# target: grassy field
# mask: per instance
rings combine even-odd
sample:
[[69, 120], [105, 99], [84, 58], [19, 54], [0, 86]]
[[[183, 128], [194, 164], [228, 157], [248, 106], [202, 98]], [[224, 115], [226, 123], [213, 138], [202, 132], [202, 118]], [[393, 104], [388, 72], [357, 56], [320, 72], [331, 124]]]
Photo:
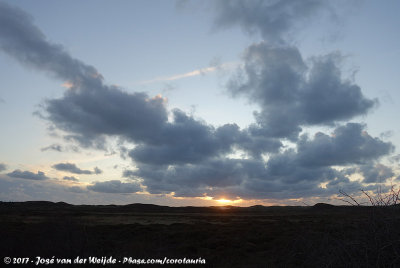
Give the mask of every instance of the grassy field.
[[[95, 256], [145, 258], [202, 258], [206, 260], [206, 267], [400, 267], [400, 210], [396, 207], [377, 208], [369, 207], [337, 207], [321, 204], [311, 207], [266, 207], [258, 206], [246, 208], [230, 207], [182, 207], [178, 208], [138, 204], [123, 206], [75, 206], [63, 203], [37, 202], [11, 203], [3, 201], [0, 205], [0, 232], [2, 257], [50, 257], [70, 258]], [[130, 265], [114, 264], [109, 267], [126, 267]]]

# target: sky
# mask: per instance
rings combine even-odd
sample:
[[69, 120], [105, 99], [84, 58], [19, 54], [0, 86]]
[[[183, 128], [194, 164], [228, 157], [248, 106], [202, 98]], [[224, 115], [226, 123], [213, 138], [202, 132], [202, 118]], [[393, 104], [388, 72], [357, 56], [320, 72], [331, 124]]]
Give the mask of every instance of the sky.
[[324, 1], [320, 0], [222, 1], [104, 1], [0, 0], [0, 201], [44, 200], [77, 204], [110, 204], [151, 203], [170, 206], [249, 205], [301, 205], [321, 202], [340, 203], [340, 190], [357, 197], [362, 191], [385, 191], [400, 181], [399, 161], [400, 127], [396, 116], [400, 113], [399, 75], [400, 49], [398, 1]]

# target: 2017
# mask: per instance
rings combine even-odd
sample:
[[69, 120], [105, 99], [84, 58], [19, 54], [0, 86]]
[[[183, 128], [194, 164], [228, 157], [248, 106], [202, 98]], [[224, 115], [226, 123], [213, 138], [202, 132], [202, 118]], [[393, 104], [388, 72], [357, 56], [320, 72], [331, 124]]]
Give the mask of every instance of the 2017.
[[13, 264], [25, 264], [29, 263], [29, 258], [13, 258]]

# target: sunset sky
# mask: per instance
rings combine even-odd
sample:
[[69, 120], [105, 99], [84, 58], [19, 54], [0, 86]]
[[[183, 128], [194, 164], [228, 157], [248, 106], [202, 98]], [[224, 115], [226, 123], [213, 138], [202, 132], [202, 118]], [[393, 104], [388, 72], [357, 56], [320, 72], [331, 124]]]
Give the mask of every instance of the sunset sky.
[[400, 177], [400, 126], [398, 118], [400, 114], [400, 34], [399, 1], [320, 1], [316, 0], [226, 1], [104, 1], [0, 0], [0, 201], [44, 200], [68, 202], [74, 204], [109, 204], [150, 203], [175, 206], [194, 205], [297, 205], [325, 202], [335, 203], [340, 189], [356, 196], [362, 189], [371, 191], [399, 183]]

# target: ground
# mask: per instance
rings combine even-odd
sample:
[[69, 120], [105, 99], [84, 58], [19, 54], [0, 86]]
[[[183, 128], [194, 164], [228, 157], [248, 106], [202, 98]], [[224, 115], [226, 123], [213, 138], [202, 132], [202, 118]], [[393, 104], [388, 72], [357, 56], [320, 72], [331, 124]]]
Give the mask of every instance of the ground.
[[[204, 259], [206, 263], [203, 267], [395, 267], [400, 265], [400, 209], [396, 207], [377, 208], [367, 207], [332, 206], [324, 204], [307, 207], [268, 207], [256, 206], [247, 208], [229, 207], [168, 207], [138, 204], [122, 206], [75, 206], [64, 203], [38, 202], [0, 202], [0, 251], [5, 258], [29, 257], [33, 261], [37, 257], [74, 259], [78, 256], [85, 258], [92, 256], [100, 257], [112, 257], [122, 261], [123, 257], [160, 259], [169, 258]], [[128, 264], [117, 263], [106, 267], [128, 267]], [[19, 266], [32, 267], [35, 262]], [[81, 267], [86, 265], [81, 264], [74, 266]], [[89, 265], [95, 267], [100, 265]]]

